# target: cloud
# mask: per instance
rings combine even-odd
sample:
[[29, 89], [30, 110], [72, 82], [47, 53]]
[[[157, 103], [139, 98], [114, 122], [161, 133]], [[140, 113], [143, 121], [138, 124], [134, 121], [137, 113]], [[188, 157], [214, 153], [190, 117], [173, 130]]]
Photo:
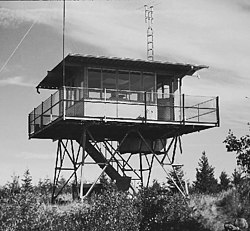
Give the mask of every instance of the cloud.
[[13, 77], [12, 77], [4, 79], [0, 79], [0, 86], [14, 85], [21, 86], [29, 87], [33, 87], [36, 85], [32, 83], [26, 81], [24, 77], [20, 76], [15, 76]]
[[235, 72], [242, 77], [246, 77], [249, 71], [250, 33], [249, 29], [250, 23], [250, 14], [244, 14], [242, 9], [236, 7], [231, 2], [231, 4], [221, 1], [193, 1], [195, 0], [186, 2], [186, 4], [182, 2], [177, 2], [173, 5], [160, 12], [160, 17], [159, 28], [156, 32], [159, 36], [159, 45], [156, 44], [156, 48], [158, 52], [164, 52], [166, 56], [169, 53], [184, 60], [188, 60], [205, 63], [214, 68], [228, 70]]
[[15, 12], [9, 10], [4, 8], [0, 8], [0, 26], [5, 27], [3, 28], [7, 28], [11, 27], [12, 28], [16, 28], [19, 23], [17, 19], [17, 14], [16, 16]]
[[[247, 4], [245, 0], [237, 1], [207, 1], [203, 0], [177, 1], [171, 1], [169, 0], [155, 6], [154, 15], [154, 22], [153, 26], [154, 30], [155, 56], [167, 61], [188, 62], [208, 65], [215, 70], [225, 71], [224, 75], [220, 82], [227, 80], [229, 83], [231, 77], [225, 77], [225, 73], [231, 73], [227, 76], [239, 76], [239, 79], [246, 80], [249, 72], [250, 34], [249, 27], [250, 17], [241, 6]], [[70, 50], [74, 50], [75, 53], [83, 53], [90, 50], [85, 47], [94, 47], [94, 54], [138, 58], [146, 58], [146, 25], [144, 22], [144, 11], [142, 2], [121, 2], [117, 1], [105, 2], [88, 2], [67, 2], [66, 7], [66, 47], [74, 44], [74, 41], [82, 45]], [[35, 6], [32, 4], [25, 5], [26, 9], [9, 9], [9, 20], [15, 22], [20, 19], [28, 21], [36, 20], [40, 23], [44, 24], [54, 29], [58, 34], [62, 34], [62, 4], [50, 3], [37, 4]], [[139, 3], [142, 5], [142, 9], [138, 10]], [[5, 15], [8, 14], [5, 8]]]
[[[18, 8], [12, 9], [13, 5], [13, 4], [9, 3], [8, 8], [3, 8], [5, 7], [0, 8], [0, 27], [7, 28], [15, 29], [19, 27], [21, 24], [26, 23], [30, 23], [35, 22], [39, 24], [54, 25], [58, 23], [60, 23], [62, 16], [62, 10], [59, 8], [51, 7], [47, 4], [45, 4], [41, 5], [46, 7], [30, 8], [26, 8], [22, 9]], [[36, 4], [32, 4], [31, 2], [30, 6], [34, 5], [38, 5]]]

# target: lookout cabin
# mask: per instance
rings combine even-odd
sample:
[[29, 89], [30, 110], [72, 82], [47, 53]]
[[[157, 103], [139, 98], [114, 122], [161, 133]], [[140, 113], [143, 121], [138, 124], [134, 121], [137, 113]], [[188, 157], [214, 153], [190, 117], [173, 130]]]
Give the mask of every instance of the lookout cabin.
[[49, 89], [54, 90], [49, 98], [36, 107], [29, 115], [29, 138], [49, 138], [53, 139], [66, 138], [71, 138], [78, 135], [80, 126], [91, 121], [93, 128], [97, 131], [99, 139], [104, 139], [116, 140], [120, 133], [126, 130], [126, 127], [136, 126], [140, 126], [148, 132], [148, 135], [171, 137], [174, 132], [178, 129], [180, 135], [197, 131], [213, 127], [219, 126], [219, 108], [218, 97], [191, 96], [182, 94], [182, 81], [184, 77], [192, 76], [195, 72], [208, 67], [203, 65], [196, 65], [155, 61], [148, 61], [136, 59], [70, 54], [49, 72], [37, 87], [38, 92], [42, 89]]

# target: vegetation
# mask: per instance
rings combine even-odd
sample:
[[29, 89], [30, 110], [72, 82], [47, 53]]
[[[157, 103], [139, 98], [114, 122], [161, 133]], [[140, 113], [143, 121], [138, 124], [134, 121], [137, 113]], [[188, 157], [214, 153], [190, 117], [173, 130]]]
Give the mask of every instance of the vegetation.
[[[115, 185], [104, 176], [101, 179], [104, 188], [100, 194], [93, 194], [82, 203], [78, 201], [72, 201], [71, 196], [68, 196], [71, 191], [70, 185], [64, 188], [64, 199], [66, 198], [67, 203], [54, 205], [50, 204], [52, 184], [50, 179], [40, 180], [37, 185], [32, 185], [32, 177], [28, 169], [24, 173], [21, 179], [17, 176], [12, 176], [12, 181], [0, 188], [0, 231], [45, 230], [88, 230], [86, 231], [104, 230], [141, 231], [166, 230], [219, 231], [223, 230], [224, 223], [229, 221], [233, 222], [235, 218], [243, 217], [250, 222], [250, 185], [248, 157], [248, 149], [250, 144], [250, 140], [248, 136], [238, 139], [231, 132], [225, 141], [227, 150], [231, 152], [235, 151], [237, 156], [239, 168], [235, 170], [230, 178], [224, 170], [219, 177], [219, 182], [214, 176], [214, 167], [211, 166], [205, 153], [203, 152], [198, 164], [196, 171], [196, 178], [191, 189], [191, 194], [189, 199], [184, 199], [170, 179], [167, 179], [166, 184], [161, 184], [156, 181], [148, 188], [139, 188], [137, 192], [132, 194], [128, 192], [121, 192], [117, 190]], [[183, 171], [181, 166], [177, 166], [170, 173], [171, 178], [175, 179], [180, 188], [184, 187]], [[58, 189], [66, 182], [63, 176], [59, 181]]]
[[199, 162], [199, 164], [198, 162], [199, 168], [196, 169], [196, 181], [194, 181], [194, 187], [195, 191], [202, 193], [214, 193], [218, 191], [218, 183], [214, 176], [214, 168], [210, 165], [209, 164], [208, 159], [205, 153], [206, 152], [203, 152]]
[[[98, 195], [94, 195], [83, 203], [77, 202], [71, 202], [65, 205], [49, 205], [40, 194], [41, 190], [38, 190], [38, 186], [32, 186], [32, 190], [24, 190], [25, 183], [21, 185], [18, 191], [13, 192], [8, 184], [1, 189], [0, 208], [0, 230], [155, 230], [156, 228], [163, 231], [167, 227], [177, 230], [182, 230], [183, 227], [195, 227], [192, 225], [201, 226], [191, 217], [191, 209], [182, 197], [178, 194], [170, 194], [166, 187], [155, 182], [152, 187], [140, 189], [138, 193], [132, 195], [127, 192], [119, 192], [113, 184], [108, 185], [104, 191]], [[40, 182], [39, 185], [45, 185]]]
[[[174, 169], [169, 172], [170, 177], [167, 180], [168, 188], [174, 193], [178, 193], [179, 191], [176, 185], [177, 183], [177, 185], [181, 190], [185, 189], [184, 173], [181, 165], [178, 165], [172, 168]], [[174, 183], [173, 181], [174, 179]]]
[[[237, 217], [243, 217], [250, 220], [250, 187], [249, 180], [245, 179], [240, 182], [235, 188], [222, 189], [222, 185], [228, 185], [219, 183], [221, 191], [213, 194], [194, 192], [190, 195], [190, 199], [186, 200], [178, 193], [173, 192], [171, 187], [154, 181], [152, 186], [148, 188], [140, 188], [137, 193], [133, 194], [126, 192], [119, 192], [111, 182], [105, 180], [105, 190], [100, 194], [94, 194], [87, 200], [82, 203], [70, 200], [66, 204], [60, 205], [53, 205], [49, 204], [50, 196], [51, 183], [49, 179], [40, 180], [36, 186], [32, 186], [32, 181], [26, 179], [32, 179], [31, 175], [26, 171], [21, 181], [23, 183], [19, 185], [19, 178], [15, 176], [11, 178], [14, 182], [10, 182], [0, 189], [0, 230], [98, 230], [163, 230], [188, 230], [215, 231], [223, 230], [223, 224], [227, 221], [232, 221]], [[223, 173], [221, 179], [228, 179], [227, 174]]]
[[234, 135], [232, 131], [230, 130], [228, 135], [224, 141], [225, 145], [226, 143], [226, 148], [228, 152], [235, 152], [236, 154], [237, 163], [243, 170], [246, 174], [250, 174], [250, 135], [240, 136], [242, 137], [238, 138]]

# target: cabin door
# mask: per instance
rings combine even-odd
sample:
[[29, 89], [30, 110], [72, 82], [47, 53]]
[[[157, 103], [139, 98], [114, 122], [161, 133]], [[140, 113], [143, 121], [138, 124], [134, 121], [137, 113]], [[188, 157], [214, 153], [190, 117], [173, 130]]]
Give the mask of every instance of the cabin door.
[[158, 116], [158, 120], [169, 121], [173, 121], [174, 119], [174, 101], [173, 86], [173, 82], [166, 77], [168, 76], [164, 76], [164, 78], [162, 77], [158, 77], [157, 80], [157, 100]]

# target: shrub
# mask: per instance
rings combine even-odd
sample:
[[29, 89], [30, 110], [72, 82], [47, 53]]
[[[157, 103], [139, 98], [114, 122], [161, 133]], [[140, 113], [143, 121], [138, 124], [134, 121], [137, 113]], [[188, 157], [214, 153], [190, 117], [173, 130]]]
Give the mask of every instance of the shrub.
[[37, 212], [39, 208], [39, 203], [36, 198], [34, 194], [28, 192], [24, 192], [26, 193], [10, 194], [7, 198], [3, 198], [1, 199], [0, 208], [0, 226], [2, 230], [31, 230], [35, 229], [36, 225], [34, 221], [38, 220], [37, 219]]
[[148, 188], [142, 188], [138, 195], [138, 206], [141, 211], [141, 217], [140, 230], [146, 231], [155, 230], [183, 230], [204, 230], [200, 224], [192, 217], [192, 210], [189, 206], [187, 202], [180, 194], [173, 194], [165, 188], [161, 186], [156, 182], [154, 182], [153, 186]]
[[21, 191], [20, 193], [12, 194], [5, 194], [5, 197], [0, 199], [0, 230], [24, 231], [31, 230], [41, 231], [48, 230], [72, 231], [83, 230], [87, 230], [91, 231], [98, 230], [139, 230], [139, 214], [135, 206], [135, 199], [131, 197], [128, 193], [119, 192], [113, 189], [109, 189], [100, 195], [93, 195], [88, 202], [82, 203], [78, 202], [74, 202], [67, 205], [46, 205], [43, 201], [43, 197], [33, 192]]
[[139, 229], [140, 218], [139, 213], [135, 206], [136, 201], [134, 197], [133, 197], [127, 192], [120, 192], [113, 188], [109, 188], [99, 195], [92, 195], [90, 202], [91, 205], [88, 214], [87, 219], [89, 230], [119, 230], [123, 231], [131, 230], [135, 231]]

